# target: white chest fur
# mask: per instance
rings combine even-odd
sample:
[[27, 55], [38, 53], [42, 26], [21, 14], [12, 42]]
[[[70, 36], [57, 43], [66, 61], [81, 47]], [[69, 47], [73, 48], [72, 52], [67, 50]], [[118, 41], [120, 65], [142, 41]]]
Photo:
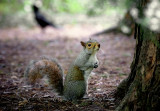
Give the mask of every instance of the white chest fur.
[[[87, 63], [85, 64], [91, 64], [89, 65], [94, 66], [95, 62], [96, 63], [98, 64], [98, 60], [96, 54], [97, 53], [95, 53], [91, 55]], [[90, 67], [86, 70], [85, 71], [84, 77], [86, 82], [87, 82], [90, 74], [93, 69], [93, 67]]]

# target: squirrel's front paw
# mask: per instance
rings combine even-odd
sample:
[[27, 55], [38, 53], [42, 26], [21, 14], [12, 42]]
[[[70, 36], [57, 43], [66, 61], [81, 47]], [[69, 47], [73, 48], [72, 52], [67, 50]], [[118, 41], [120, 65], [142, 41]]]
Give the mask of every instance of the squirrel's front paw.
[[97, 68], [98, 67], [98, 63], [97, 61], [94, 65], [94, 68]]

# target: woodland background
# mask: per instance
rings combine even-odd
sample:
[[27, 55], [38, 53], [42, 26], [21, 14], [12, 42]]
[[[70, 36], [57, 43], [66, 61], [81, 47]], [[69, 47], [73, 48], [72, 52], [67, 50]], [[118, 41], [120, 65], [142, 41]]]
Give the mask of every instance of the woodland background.
[[[120, 100], [115, 98], [114, 94], [119, 84], [126, 78], [127, 78], [131, 71], [130, 67], [132, 62], [135, 58], [134, 54], [136, 43], [134, 36], [136, 27], [134, 23], [142, 24], [150, 30], [155, 31], [159, 30], [160, 8], [154, 8], [160, 6], [158, 0], [150, 5], [147, 5], [148, 8], [144, 12], [148, 19], [144, 19], [140, 21], [139, 13], [139, 9], [136, 7], [140, 0], [91, 0], [1, 0], [0, 3], [0, 110], [107, 110], [115, 110], [117, 104]], [[67, 72], [68, 67], [76, 57], [82, 48], [79, 41], [87, 41], [90, 37], [100, 42], [101, 46], [98, 56], [100, 63], [99, 67], [93, 71], [89, 80], [89, 88], [88, 93], [89, 99], [82, 99], [79, 104], [73, 104], [70, 102], [63, 101], [61, 98], [56, 96], [53, 91], [52, 91], [42, 84], [40, 88], [34, 88], [29, 86], [25, 83], [23, 74], [26, 67], [30, 60], [37, 59], [41, 56], [46, 55], [58, 59], [65, 72]], [[31, 7], [35, 3], [46, 18], [61, 28], [57, 29], [48, 27], [43, 30], [38, 26], [34, 18], [33, 12]], [[159, 44], [156, 39], [151, 39], [155, 44]], [[100, 34], [94, 36], [92, 35], [100, 31]], [[104, 30], [108, 31], [102, 34], [101, 33]], [[157, 9], [159, 11], [151, 10], [153, 9]], [[151, 19], [153, 15], [155, 19]], [[144, 0], [147, 4], [149, 2]]]

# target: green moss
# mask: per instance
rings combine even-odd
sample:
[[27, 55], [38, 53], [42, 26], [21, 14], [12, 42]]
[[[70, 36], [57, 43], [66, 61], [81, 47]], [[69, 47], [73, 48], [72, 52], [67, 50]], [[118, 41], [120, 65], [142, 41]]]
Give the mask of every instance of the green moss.
[[87, 101], [83, 101], [78, 105], [81, 107], [88, 106], [90, 103]]
[[126, 76], [128, 74], [123, 73], [119, 73], [119, 76]]

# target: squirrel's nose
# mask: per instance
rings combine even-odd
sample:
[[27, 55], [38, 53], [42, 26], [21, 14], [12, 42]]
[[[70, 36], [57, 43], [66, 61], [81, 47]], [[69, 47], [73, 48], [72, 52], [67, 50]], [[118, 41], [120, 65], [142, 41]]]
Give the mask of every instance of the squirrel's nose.
[[100, 48], [100, 44], [98, 44], [99, 49]]
[[96, 44], [95, 47], [96, 50], [99, 50], [100, 46], [100, 44]]

